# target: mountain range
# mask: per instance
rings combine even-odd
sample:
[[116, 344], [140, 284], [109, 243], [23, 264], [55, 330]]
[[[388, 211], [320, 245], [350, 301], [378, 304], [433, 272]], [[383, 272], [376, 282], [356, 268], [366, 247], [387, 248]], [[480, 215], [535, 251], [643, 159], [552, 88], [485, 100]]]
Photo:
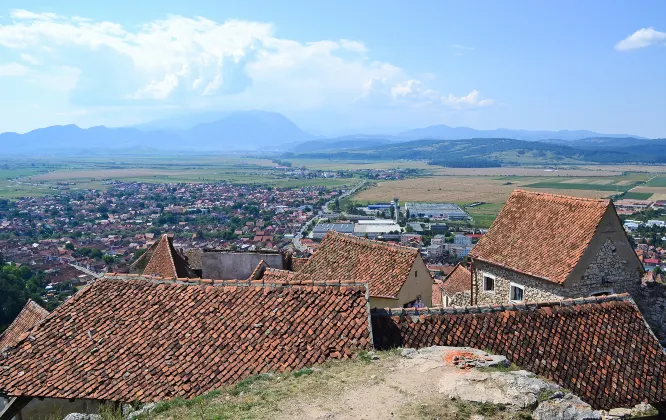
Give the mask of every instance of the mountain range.
[[314, 152], [326, 150], [352, 149], [361, 147], [372, 147], [420, 139], [452, 140], [476, 138], [507, 138], [530, 141], [573, 142], [591, 138], [641, 138], [623, 134], [602, 134], [589, 131], [538, 131], [499, 129], [495, 130], [477, 130], [465, 127], [449, 127], [445, 125], [437, 125], [405, 131], [397, 135], [372, 134], [330, 138], [318, 137], [304, 131], [282, 114], [263, 111], [238, 111], [234, 112], [205, 112], [159, 120], [131, 127], [114, 128], [102, 126], [83, 129], [74, 125], [54, 126], [37, 129], [24, 134], [12, 133], [0, 133], [0, 147], [5, 153], [22, 154], [31, 154], [83, 152], [87, 150], [115, 150], [135, 147], [182, 151], [186, 150], [215, 151], [221, 152], [245, 150]]

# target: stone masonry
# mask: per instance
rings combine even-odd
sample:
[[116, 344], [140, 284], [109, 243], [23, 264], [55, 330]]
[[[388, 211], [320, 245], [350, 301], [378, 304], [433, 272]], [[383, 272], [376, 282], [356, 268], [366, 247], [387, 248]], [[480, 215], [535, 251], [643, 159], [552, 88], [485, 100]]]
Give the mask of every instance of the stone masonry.
[[[473, 278], [473, 291], [475, 298], [475, 304], [499, 304], [508, 302], [510, 298], [510, 284], [514, 283], [524, 288], [524, 300], [529, 302], [582, 297], [604, 292], [611, 293], [623, 293], [627, 292], [633, 295], [637, 294], [640, 281], [640, 273], [629, 268], [628, 262], [619, 256], [615, 246], [611, 240], [607, 240], [601, 247], [581, 277], [572, 279], [567, 284], [562, 285], [499, 267], [480, 261], [474, 261]], [[485, 292], [483, 288], [483, 278], [487, 273], [495, 277], [495, 291]]]

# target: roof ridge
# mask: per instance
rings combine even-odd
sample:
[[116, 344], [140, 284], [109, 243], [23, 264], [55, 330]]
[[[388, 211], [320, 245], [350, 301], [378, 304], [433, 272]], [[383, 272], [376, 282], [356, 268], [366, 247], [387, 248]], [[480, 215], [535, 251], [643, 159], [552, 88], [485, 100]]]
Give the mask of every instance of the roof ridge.
[[403, 250], [413, 252], [418, 252], [418, 248], [410, 247], [376, 240], [372, 240], [367, 238], [351, 235], [330, 230], [326, 233], [329, 235], [336, 236], [340, 238], [345, 238], [351, 241], [366, 245], [375, 245], [394, 248], [399, 250]]
[[[139, 280], [149, 282], [155, 284], [176, 284], [190, 286], [199, 286], [203, 285], [219, 287], [224, 286], [254, 287], [259, 286], [273, 286], [277, 287], [284, 286], [314, 286], [337, 287], [355, 287], [366, 286], [367, 282], [359, 282], [352, 280], [342, 280], [329, 282], [325, 281], [321, 282], [310, 280], [294, 280], [286, 282], [279, 282], [265, 281], [261, 279], [254, 280], [242, 279], [232, 279], [228, 280], [214, 279], [188, 278], [167, 278], [159, 276], [154, 276], [133, 274], [113, 273], [107, 273], [104, 277], [98, 280], [117, 281], [134, 281]], [[272, 268], [268, 268], [277, 271], [290, 273], [293, 277], [296, 273], [291, 271]]]
[[527, 311], [545, 308], [574, 306], [581, 305], [593, 305], [611, 302], [630, 302], [635, 305], [634, 301], [628, 293], [600, 296], [592, 296], [580, 298], [573, 298], [560, 300], [516, 303], [493, 304], [437, 308], [373, 308], [371, 311], [373, 315], [386, 316], [397, 316], [431, 314], [463, 314], [486, 313], [510, 311]]
[[537, 191], [533, 191], [521, 189], [515, 189], [511, 195], [518, 193], [525, 193], [533, 195], [538, 195], [547, 197], [551, 197], [568, 199], [578, 201], [585, 201], [599, 203], [610, 203], [613, 201], [610, 199], [603, 199], [605, 198], [598, 199], [582, 197], [570, 196], [567, 195], [550, 193]]

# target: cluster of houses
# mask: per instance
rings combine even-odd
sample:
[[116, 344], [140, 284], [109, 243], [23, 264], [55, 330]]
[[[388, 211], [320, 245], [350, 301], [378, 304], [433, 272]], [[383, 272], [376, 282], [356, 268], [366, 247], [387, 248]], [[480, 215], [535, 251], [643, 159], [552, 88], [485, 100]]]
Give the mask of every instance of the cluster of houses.
[[[492, 348], [511, 349], [515, 363], [525, 363], [599, 407], [626, 406], [646, 400], [662, 411], [666, 400], [666, 355], [633, 302], [642, 295], [644, 266], [633, 248], [611, 201], [515, 190], [491, 227], [467, 253], [465, 261], [449, 269], [445, 279], [434, 278], [419, 249], [329, 230], [312, 256], [303, 259], [286, 252], [238, 252], [204, 249], [194, 253], [182, 251], [169, 235], [161, 235], [127, 273], [111, 274], [87, 287], [64, 309], [54, 311], [5, 349], [5, 371], [0, 373], [0, 390], [13, 399], [5, 409], [6, 416], [18, 413], [35, 397], [147, 402], [180, 396], [191, 397], [248, 375], [277, 369], [295, 369], [331, 358], [354, 357], [351, 348], [364, 349], [386, 342], [417, 346], [432, 343], [492, 344]], [[471, 246], [471, 237], [459, 234], [453, 245]], [[116, 361], [111, 354], [126, 354], [131, 360]], [[56, 368], [46, 362], [55, 356], [59, 361]], [[559, 337], [566, 326], [568, 338]], [[573, 347], [577, 351], [575, 360], [570, 358]], [[137, 342], [145, 343], [137, 353]]]
[[[318, 187], [281, 189], [262, 186], [218, 184], [155, 184], [112, 182], [106, 191], [71, 191], [55, 196], [28, 198], [4, 202], [0, 207], [0, 251], [6, 260], [18, 264], [28, 264], [32, 269], [45, 271], [54, 283], [66, 280], [75, 280], [79, 274], [68, 265], [72, 263], [101, 272], [111, 269], [119, 271], [125, 270], [138, 250], [147, 249], [156, 242], [155, 233], [167, 231], [177, 234], [179, 238], [177, 246], [184, 248], [220, 248], [244, 250], [269, 249], [277, 250], [288, 244], [291, 239], [323, 204], [339, 195], [341, 191]], [[100, 250], [93, 254], [76, 252], [83, 248]], [[104, 261], [101, 256], [113, 257]]]

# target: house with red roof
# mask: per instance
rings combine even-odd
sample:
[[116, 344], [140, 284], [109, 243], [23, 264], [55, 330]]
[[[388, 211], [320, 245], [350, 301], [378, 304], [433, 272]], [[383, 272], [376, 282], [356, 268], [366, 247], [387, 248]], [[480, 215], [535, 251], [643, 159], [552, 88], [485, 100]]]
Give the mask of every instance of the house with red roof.
[[640, 286], [644, 268], [631, 246], [611, 199], [590, 199], [527, 191], [515, 190], [491, 227], [470, 252], [472, 279], [472, 304], [481, 304], [552, 300], [618, 293], [635, 293]]
[[432, 296], [433, 306], [440, 306], [444, 307], [453, 306], [466, 306], [470, 304], [471, 292], [471, 285], [472, 281], [471, 272], [463, 265], [458, 263], [450, 273], [446, 277], [444, 280], [435, 280], [432, 290]]
[[330, 230], [323, 239], [317, 251], [308, 259], [302, 263], [293, 277], [294, 281], [313, 281], [317, 283], [325, 283], [345, 281], [369, 283], [370, 306], [374, 308], [397, 307], [420, 307], [432, 305], [432, 290], [434, 281], [418, 249], [347, 235]]

